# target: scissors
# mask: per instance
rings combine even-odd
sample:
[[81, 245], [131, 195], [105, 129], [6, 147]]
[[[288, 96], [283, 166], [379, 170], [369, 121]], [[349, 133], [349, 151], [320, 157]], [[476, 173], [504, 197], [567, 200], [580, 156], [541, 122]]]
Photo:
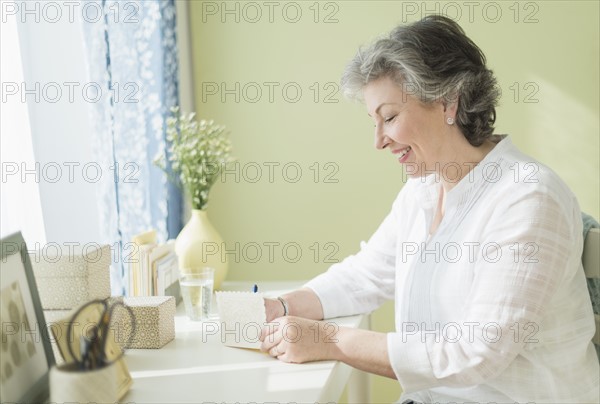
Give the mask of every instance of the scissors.
[[[125, 305], [122, 301], [113, 298], [103, 299], [98, 299], [92, 300], [84, 304], [74, 313], [68, 325], [67, 333], [68, 339], [68, 349], [71, 356], [79, 366], [80, 370], [91, 370], [106, 366], [119, 360], [124, 354], [124, 349], [115, 351], [112, 347], [107, 347], [107, 342], [109, 339], [110, 326], [113, 319], [116, 307], [121, 307], [129, 315], [131, 322], [131, 331], [124, 347], [128, 347], [132, 340], [135, 334], [135, 315], [130, 307]], [[84, 324], [79, 340], [79, 355], [75, 355], [73, 345], [75, 334], [74, 326]], [[95, 319], [90, 320], [90, 315]]]

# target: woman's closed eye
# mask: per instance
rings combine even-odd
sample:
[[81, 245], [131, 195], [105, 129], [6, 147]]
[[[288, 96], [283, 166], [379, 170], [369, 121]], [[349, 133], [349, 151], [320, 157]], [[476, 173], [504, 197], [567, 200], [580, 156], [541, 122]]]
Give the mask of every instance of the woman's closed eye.
[[396, 117], [398, 115], [395, 115], [384, 119], [384, 123], [389, 123], [393, 121]]

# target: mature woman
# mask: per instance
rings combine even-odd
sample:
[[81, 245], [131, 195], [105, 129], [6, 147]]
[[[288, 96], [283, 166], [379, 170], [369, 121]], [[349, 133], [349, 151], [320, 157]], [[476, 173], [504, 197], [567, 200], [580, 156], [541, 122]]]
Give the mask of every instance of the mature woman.
[[[279, 326], [265, 328], [263, 349], [282, 361], [295, 362], [336, 359], [362, 370], [397, 379], [404, 391], [401, 402], [530, 402], [599, 403], [599, 363], [591, 341], [594, 331], [593, 313], [581, 264], [582, 240], [581, 213], [576, 198], [552, 170], [519, 151], [507, 136], [492, 135], [499, 90], [491, 70], [486, 67], [484, 55], [455, 22], [440, 16], [429, 16], [418, 22], [396, 28], [391, 34], [359, 52], [348, 66], [342, 81], [346, 94], [362, 98], [375, 125], [375, 147], [392, 153], [410, 176], [380, 227], [360, 251], [309, 282], [304, 288], [266, 302], [267, 317]], [[339, 328], [334, 336], [325, 322], [317, 321], [319, 339], [315, 341], [315, 320], [369, 312], [388, 299], [395, 299], [396, 332], [386, 334], [364, 330]]]

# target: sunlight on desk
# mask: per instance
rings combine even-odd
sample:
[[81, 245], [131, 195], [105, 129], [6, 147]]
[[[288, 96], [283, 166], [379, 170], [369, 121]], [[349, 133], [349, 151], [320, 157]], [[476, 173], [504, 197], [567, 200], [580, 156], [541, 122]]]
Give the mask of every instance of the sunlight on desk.
[[267, 391], [280, 391], [293, 390], [298, 384], [298, 380], [302, 380], [302, 383], [305, 388], [318, 388], [322, 386], [323, 380], [327, 379], [331, 371], [331, 366], [332, 362], [327, 362], [320, 365], [314, 364], [308, 369], [292, 365], [293, 367], [285, 370], [279, 369], [270, 369], [267, 381]]
[[269, 367], [270, 364], [263, 362], [251, 362], [251, 363], [208, 366], [202, 366], [156, 370], [131, 372], [132, 377], [135, 379], [171, 376], [181, 375], [224, 372], [231, 371]]

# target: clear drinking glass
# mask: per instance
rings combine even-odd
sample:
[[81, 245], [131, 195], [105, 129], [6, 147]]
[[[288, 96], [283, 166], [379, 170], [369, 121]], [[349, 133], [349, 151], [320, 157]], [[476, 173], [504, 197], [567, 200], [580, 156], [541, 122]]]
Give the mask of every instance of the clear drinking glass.
[[187, 316], [194, 321], [200, 321], [208, 319], [211, 311], [211, 305], [214, 281], [214, 268], [206, 267], [199, 269], [192, 269], [187, 273], [183, 274], [180, 279], [180, 284], [181, 292], [184, 302]]

